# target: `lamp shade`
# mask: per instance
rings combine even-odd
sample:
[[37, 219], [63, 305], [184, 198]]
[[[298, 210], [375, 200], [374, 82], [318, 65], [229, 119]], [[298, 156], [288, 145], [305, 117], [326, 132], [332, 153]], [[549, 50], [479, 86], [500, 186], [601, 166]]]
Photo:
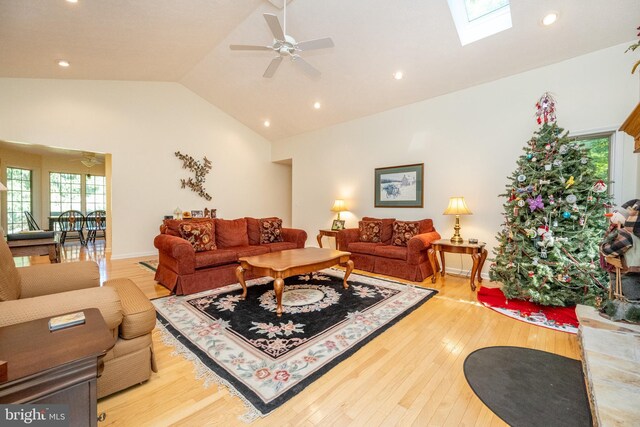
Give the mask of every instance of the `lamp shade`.
[[445, 215], [468, 215], [472, 214], [472, 213], [467, 206], [464, 197], [451, 197], [448, 206], [443, 213]]
[[5, 185], [1, 182], [0, 183], [0, 191], [7, 191], [7, 189]]
[[331, 211], [336, 212], [340, 212], [348, 210], [346, 208], [346, 206], [344, 200], [340, 199], [336, 199], [332, 208], [331, 207]]

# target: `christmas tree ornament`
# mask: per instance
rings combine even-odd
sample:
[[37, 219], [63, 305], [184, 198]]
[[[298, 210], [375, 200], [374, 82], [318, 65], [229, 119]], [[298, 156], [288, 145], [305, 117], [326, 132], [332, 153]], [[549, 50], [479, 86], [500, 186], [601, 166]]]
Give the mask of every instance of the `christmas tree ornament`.
[[542, 200], [542, 197], [543, 196], [539, 195], [535, 198], [531, 198], [527, 199], [527, 203], [529, 204], [529, 208], [531, 212], [533, 212], [537, 209], [541, 209], [541, 211], [544, 207], [544, 204]]
[[539, 184], [542, 185], [550, 184], [552, 182], [549, 180], [541, 180], [543, 179], [539, 180]]
[[558, 159], [554, 160], [552, 164], [556, 167], [560, 167], [562, 164], [562, 160]]
[[512, 188], [511, 194], [508, 200], [510, 202], [516, 199], [515, 189]]
[[531, 160], [531, 162], [535, 163], [536, 161], [537, 163], [537, 158], [535, 157], [534, 156]]
[[513, 210], [513, 213], [515, 217], [519, 216], [519, 207], [517, 206], [515, 206]]
[[542, 236], [549, 231], [549, 226], [547, 225], [542, 225], [537, 228], [537, 234], [538, 236]]
[[533, 155], [532, 153], [528, 153], [526, 156], [526, 157], [529, 161], [533, 156]]
[[550, 122], [554, 122], [556, 120], [555, 107], [555, 101], [551, 94], [545, 92], [536, 104], [536, 120], [538, 124], [546, 124]]
[[588, 158], [586, 157], [582, 157], [580, 160], [580, 162], [581, 164], [586, 165], [588, 162]]
[[562, 217], [565, 219], [567, 219], [571, 218], [571, 213], [566, 211], [562, 213]]
[[578, 208], [577, 204], [575, 204], [572, 206], [572, 210], [575, 212], [578, 212], [579, 210], [579, 206]]
[[564, 144], [560, 146], [558, 152], [562, 155], [564, 155], [568, 153], [569, 149], [567, 145]]
[[558, 227], [558, 221], [556, 220], [554, 220], [552, 225], [554, 226], [552, 227]]
[[589, 203], [593, 202], [594, 198], [593, 200], [593, 196], [589, 195], [587, 198], [587, 202], [591, 202]]
[[517, 205], [520, 207], [524, 207], [525, 205], [525, 201], [523, 199], [519, 199], [517, 202]]
[[545, 164], [544, 167], [545, 171], [550, 171], [552, 169], [552, 165], [550, 164]]
[[598, 180], [593, 186], [592, 191], [596, 193], [602, 193], [606, 191], [607, 189], [607, 184], [602, 180]]
[[526, 175], [522, 174], [520, 174], [519, 176], [518, 174], [517, 180], [518, 182], [522, 182], [526, 181]]
[[550, 151], [552, 147], [551, 144], [546, 144], [544, 147], [546, 151]]
[[537, 233], [535, 229], [526, 229], [525, 231], [528, 238], [534, 239], [537, 235]]
[[546, 249], [542, 249], [540, 253], [540, 257], [544, 259], [546, 259], [548, 255]]
[[555, 205], [555, 199], [553, 195], [549, 195], [549, 204], [551, 205]]
[[579, 225], [582, 226], [584, 226], [586, 220], [585, 217], [580, 217], [579, 221]]
[[573, 185], [574, 185], [575, 181], [573, 174], [567, 181], [565, 187], [565, 189], [567, 189]]
[[532, 271], [528, 271], [528, 276], [529, 278], [533, 278], [534, 276], [534, 272]]
[[539, 258], [538, 257], [534, 257], [532, 261], [532, 264], [535, 266], [537, 266], [539, 262]]
[[572, 204], [576, 203], [577, 199], [577, 197], [573, 194], [569, 194], [566, 198], [567, 203]]

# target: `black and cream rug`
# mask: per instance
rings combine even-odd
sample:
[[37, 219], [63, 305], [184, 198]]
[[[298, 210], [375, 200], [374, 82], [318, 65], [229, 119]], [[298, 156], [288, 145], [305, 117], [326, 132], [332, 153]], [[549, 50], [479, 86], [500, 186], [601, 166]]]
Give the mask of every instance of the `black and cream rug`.
[[226, 385], [231, 393], [240, 397], [249, 408], [249, 413], [243, 417], [247, 421], [266, 415], [300, 392], [307, 386], [435, 295], [438, 291], [387, 280], [352, 274], [349, 279], [349, 289], [342, 289], [342, 270], [327, 269], [320, 272], [286, 279], [283, 300], [284, 314], [279, 318], [275, 315], [276, 305], [271, 278], [264, 278], [248, 281], [248, 295], [245, 301], [240, 300], [241, 289], [239, 284], [185, 296], [169, 296], [152, 301], [157, 310], [158, 323], [166, 343], [175, 347], [178, 352], [194, 362], [199, 375], [210, 381]]

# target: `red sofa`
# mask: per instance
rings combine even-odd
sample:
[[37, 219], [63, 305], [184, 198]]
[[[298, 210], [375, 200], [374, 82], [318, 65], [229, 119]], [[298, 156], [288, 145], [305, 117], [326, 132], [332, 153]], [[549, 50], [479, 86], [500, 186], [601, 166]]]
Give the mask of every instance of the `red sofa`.
[[[177, 295], [189, 294], [219, 287], [237, 282], [235, 273], [240, 257], [257, 255], [289, 249], [303, 248], [308, 234], [303, 230], [287, 228], [281, 228], [282, 242], [264, 244], [260, 244], [260, 227], [258, 219], [248, 217], [232, 220], [214, 219], [164, 220], [160, 228], [160, 234], [154, 240], [154, 246], [159, 250], [159, 263], [154, 279]], [[186, 221], [193, 222], [208, 221], [213, 223], [217, 249], [196, 252], [191, 244], [180, 236], [179, 225]], [[255, 277], [247, 274], [247, 278]]]
[[339, 232], [337, 238], [338, 249], [351, 252], [351, 259], [354, 263], [355, 268], [370, 272], [387, 275], [418, 282], [434, 274], [439, 268], [431, 243], [441, 238], [440, 234], [434, 229], [432, 219], [419, 220], [419, 234], [415, 235], [408, 241], [407, 246], [396, 246], [392, 244], [393, 225], [396, 220], [392, 218], [378, 219], [365, 216], [361, 221], [382, 221], [381, 242], [375, 243], [360, 241], [360, 228], [346, 229]]

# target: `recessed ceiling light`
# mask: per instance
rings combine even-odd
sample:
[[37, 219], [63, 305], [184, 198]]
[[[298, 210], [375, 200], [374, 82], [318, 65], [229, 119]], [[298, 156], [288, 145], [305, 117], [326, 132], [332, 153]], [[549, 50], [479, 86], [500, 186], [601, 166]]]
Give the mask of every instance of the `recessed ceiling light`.
[[314, 109], [320, 109], [321, 107], [321, 106], [320, 102], [315, 102], [313, 105]]
[[67, 2], [72, 3], [78, 3], [78, 0], [66, 0]]
[[58, 63], [59, 66], [65, 68], [70, 66], [70, 63], [68, 61], [64, 60], [59, 60]]
[[265, 120], [264, 123], [263, 123], [265, 127], [270, 127], [270, 122], [269, 120]]
[[399, 80], [401, 80], [403, 77], [403, 72], [401, 71], [396, 71], [393, 75], [394, 79]]
[[542, 24], [546, 26], [552, 25], [552, 24], [556, 22], [558, 18], [558, 14], [555, 12], [551, 12], [544, 16], [542, 20]]

